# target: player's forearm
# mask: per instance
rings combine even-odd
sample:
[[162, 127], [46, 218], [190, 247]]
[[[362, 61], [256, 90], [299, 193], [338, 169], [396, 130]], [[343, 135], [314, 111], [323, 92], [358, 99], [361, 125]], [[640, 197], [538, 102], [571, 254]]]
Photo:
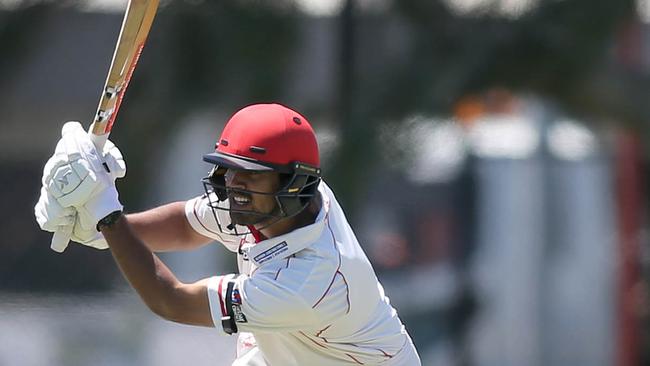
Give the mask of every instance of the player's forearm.
[[[108, 242], [112, 254], [122, 273], [150, 309], [163, 318], [188, 324], [212, 326], [210, 318], [204, 315], [210, 311], [203, 311], [208, 308], [207, 299], [207, 294], [196, 294], [201, 291], [205, 292], [205, 285], [187, 285], [180, 282], [160, 259], [148, 249], [140, 239], [135, 236], [129, 223], [131, 219], [123, 217], [110, 226], [102, 228], [102, 233]], [[192, 301], [192, 297], [200, 299]]]
[[122, 273], [148, 306], [156, 313], [164, 313], [164, 304], [168, 295], [179, 282], [162, 262], [135, 236], [128, 223], [128, 218], [123, 217], [109, 227], [102, 228], [102, 233], [109, 244], [112, 254]]
[[210, 240], [199, 235], [192, 230], [185, 216], [184, 208], [185, 202], [174, 202], [142, 212], [127, 215], [129, 223], [136, 236], [142, 240], [149, 249], [158, 252], [193, 249], [209, 242]]

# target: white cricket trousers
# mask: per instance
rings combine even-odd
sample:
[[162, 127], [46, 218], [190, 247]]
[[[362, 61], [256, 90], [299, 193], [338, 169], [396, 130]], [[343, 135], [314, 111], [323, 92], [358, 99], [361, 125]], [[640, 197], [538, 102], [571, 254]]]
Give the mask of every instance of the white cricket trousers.
[[[408, 344], [399, 352], [393, 357], [376, 365], [380, 366], [421, 366], [421, 361], [413, 344], [411, 339], [409, 338]], [[233, 362], [232, 366], [277, 366], [267, 364], [261, 352], [258, 347], [254, 347]], [[306, 366], [322, 366], [320, 365], [303, 365]], [[287, 365], [276, 365], [279, 366], [289, 366]]]

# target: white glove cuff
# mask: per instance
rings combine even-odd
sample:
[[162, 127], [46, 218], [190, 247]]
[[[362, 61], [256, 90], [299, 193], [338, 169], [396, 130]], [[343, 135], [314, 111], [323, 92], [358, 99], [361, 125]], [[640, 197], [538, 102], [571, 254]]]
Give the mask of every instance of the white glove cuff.
[[123, 207], [119, 200], [117, 190], [115, 186], [108, 186], [106, 189], [93, 197], [84, 205], [77, 209], [86, 211], [85, 213], [92, 221], [93, 228], [94, 226], [95, 228], [98, 222], [109, 214], [116, 211], [122, 211]]

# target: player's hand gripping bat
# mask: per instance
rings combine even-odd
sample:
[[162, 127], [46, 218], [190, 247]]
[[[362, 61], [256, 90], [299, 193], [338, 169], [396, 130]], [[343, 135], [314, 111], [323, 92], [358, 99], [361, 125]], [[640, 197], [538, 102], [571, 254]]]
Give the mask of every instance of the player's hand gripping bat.
[[[103, 91], [101, 95], [97, 112], [89, 129], [90, 137], [100, 155], [112, 128], [124, 95], [145, 43], [159, 4], [159, 0], [129, 0], [112, 60]], [[51, 249], [60, 253], [66, 249], [72, 233], [72, 226], [68, 226], [66, 230], [55, 231], [51, 244]]]

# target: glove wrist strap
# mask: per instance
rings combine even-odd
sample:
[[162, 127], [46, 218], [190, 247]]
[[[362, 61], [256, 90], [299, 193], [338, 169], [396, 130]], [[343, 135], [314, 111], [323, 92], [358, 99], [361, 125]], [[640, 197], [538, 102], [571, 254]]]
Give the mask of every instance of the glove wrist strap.
[[98, 222], [96, 226], [97, 231], [100, 232], [105, 228], [109, 228], [113, 226], [123, 215], [123, 213], [121, 210], [117, 210], [112, 212], [100, 220]]

